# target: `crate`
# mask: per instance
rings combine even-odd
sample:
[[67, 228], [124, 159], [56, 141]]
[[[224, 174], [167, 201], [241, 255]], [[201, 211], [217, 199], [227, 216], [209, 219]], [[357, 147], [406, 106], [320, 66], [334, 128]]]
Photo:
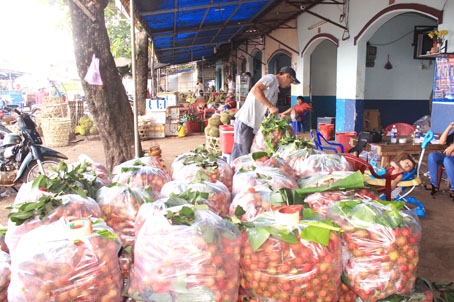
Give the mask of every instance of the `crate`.
[[165, 136], [165, 129], [164, 124], [151, 124], [148, 131], [149, 131], [148, 134], [149, 138], [164, 138]]
[[138, 129], [139, 135], [139, 139], [142, 140], [146, 140], [150, 139], [149, 134], [149, 129], [147, 128], [140, 128]]
[[205, 149], [210, 153], [219, 153], [220, 155], [221, 151], [220, 139], [221, 138], [217, 137], [206, 136], [206, 140]]

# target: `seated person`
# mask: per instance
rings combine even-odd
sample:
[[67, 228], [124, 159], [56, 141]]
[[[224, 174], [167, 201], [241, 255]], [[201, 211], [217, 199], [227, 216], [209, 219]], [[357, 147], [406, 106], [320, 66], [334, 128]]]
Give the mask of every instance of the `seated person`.
[[237, 107], [237, 104], [234, 98], [235, 97], [233, 97], [229, 94], [228, 94], [225, 102], [224, 109], [225, 110], [229, 110]]
[[442, 153], [438, 152], [431, 152], [428, 156], [428, 168], [430, 176], [430, 187], [425, 186], [426, 189], [431, 190], [431, 194], [432, 196], [436, 193], [439, 186], [438, 179], [438, 170], [440, 166], [444, 167], [449, 180], [450, 186], [450, 190], [449, 194], [451, 198], [454, 198], [454, 132], [450, 132], [454, 129], [454, 122], [451, 122], [444, 131], [440, 137], [439, 144], [443, 145], [447, 145], [446, 149]]
[[[304, 102], [304, 100], [303, 96], [298, 96], [297, 99], [297, 104], [285, 111], [280, 114], [282, 118], [286, 116], [291, 114], [294, 109], [295, 113], [295, 118], [294, 120], [297, 121], [301, 122], [303, 119], [306, 112], [309, 111], [313, 112], [313, 110], [312, 106], [307, 103]], [[292, 119], [293, 120], [293, 116]]]
[[390, 167], [386, 169], [386, 173], [390, 174], [392, 175], [391, 180], [391, 188], [394, 189], [396, 188], [398, 183], [403, 180], [404, 176], [404, 173], [410, 173], [414, 169], [416, 165], [414, 161], [409, 157], [402, 159], [397, 163], [396, 161], [391, 161], [390, 163]]

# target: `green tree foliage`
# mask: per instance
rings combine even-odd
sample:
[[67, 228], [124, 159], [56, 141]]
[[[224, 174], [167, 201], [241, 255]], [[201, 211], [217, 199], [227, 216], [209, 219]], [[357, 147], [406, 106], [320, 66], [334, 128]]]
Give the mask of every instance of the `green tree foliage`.
[[131, 51], [130, 22], [119, 9], [115, 6], [114, 1], [109, 1], [109, 5], [105, 10], [105, 21], [107, 29], [110, 42], [110, 47], [113, 57], [116, 58], [122, 57], [127, 58], [131, 58]]

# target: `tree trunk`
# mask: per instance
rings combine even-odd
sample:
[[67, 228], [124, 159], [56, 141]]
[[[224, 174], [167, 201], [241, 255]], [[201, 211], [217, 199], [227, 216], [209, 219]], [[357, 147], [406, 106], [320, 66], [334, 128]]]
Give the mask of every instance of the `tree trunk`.
[[[93, 116], [103, 145], [107, 168], [111, 171], [113, 167], [134, 157], [134, 124], [133, 115], [122, 80], [116, 68], [114, 60], [110, 51], [110, 45], [104, 18], [104, 8], [108, 5], [108, 0], [78, 0], [76, 1], [67, 1], [70, 9], [70, 14], [72, 23], [73, 39], [76, 63], [90, 112]], [[103, 82], [102, 86], [89, 85], [84, 79], [94, 54], [99, 60], [99, 69]], [[82, 4], [85, 9], [81, 9], [78, 4]]]
[[148, 66], [148, 37], [145, 31], [142, 30], [138, 35], [137, 42], [136, 67], [136, 83], [137, 91], [136, 95], [137, 99], [138, 113], [140, 115], [145, 115], [146, 108], [146, 104], [147, 92], [148, 87], [147, 83], [149, 71]]

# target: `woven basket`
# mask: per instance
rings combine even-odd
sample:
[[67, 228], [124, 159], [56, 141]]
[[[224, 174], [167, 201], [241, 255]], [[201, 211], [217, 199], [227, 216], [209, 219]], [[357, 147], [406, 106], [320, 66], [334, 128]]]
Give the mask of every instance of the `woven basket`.
[[71, 130], [71, 118], [41, 118], [41, 126], [44, 138], [45, 145], [49, 147], [58, 147], [67, 146], [69, 143], [69, 137]]
[[45, 118], [53, 118], [57, 117], [59, 118], [68, 116], [68, 104], [62, 102], [61, 98], [56, 96], [48, 96], [43, 99], [42, 107], [41, 110], [40, 115]]

